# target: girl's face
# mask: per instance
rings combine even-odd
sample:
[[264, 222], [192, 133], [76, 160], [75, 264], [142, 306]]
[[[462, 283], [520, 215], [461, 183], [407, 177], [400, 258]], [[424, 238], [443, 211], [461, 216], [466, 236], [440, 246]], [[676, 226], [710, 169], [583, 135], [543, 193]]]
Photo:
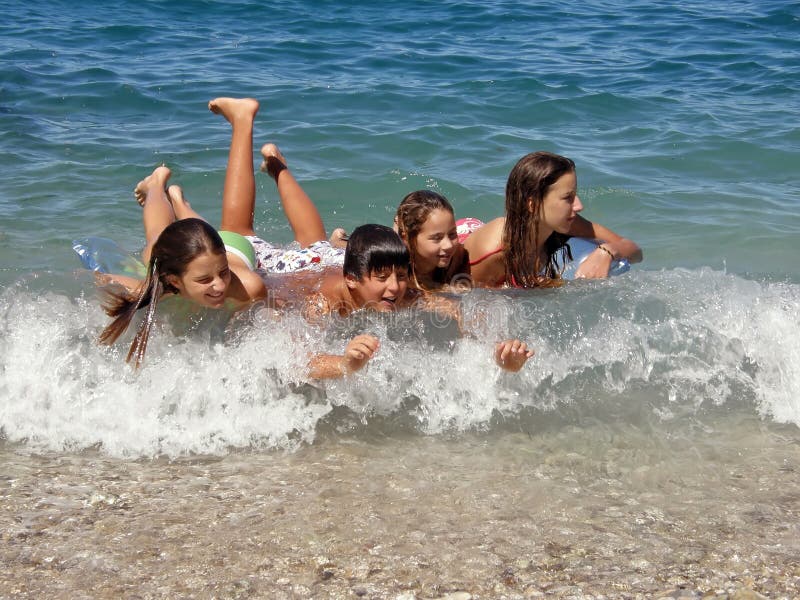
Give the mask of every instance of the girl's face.
[[578, 213], [583, 210], [583, 206], [577, 194], [577, 179], [574, 171], [563, 175], [547, 189], [542, 201], [541, 214], [541, 222], [548, 230], [547, 235], [553, 231], [564, 234], [568, 232]]
[[434, 269], [448, 267], [458, 244], [457, 230], [454, 215], [445, 209], [433, 209], [428, 216], [416, 238], [413, 256], [416, 272], [422, 274], [431, 273]]
[[221, 308], [224, 304], [231, 278], [231, 274], [226, 255], [206, 252], [189, 262], [182, 276], [169, 276], [169, 282], [179, 290], [180, 295], [201, 305], [210, 308]]

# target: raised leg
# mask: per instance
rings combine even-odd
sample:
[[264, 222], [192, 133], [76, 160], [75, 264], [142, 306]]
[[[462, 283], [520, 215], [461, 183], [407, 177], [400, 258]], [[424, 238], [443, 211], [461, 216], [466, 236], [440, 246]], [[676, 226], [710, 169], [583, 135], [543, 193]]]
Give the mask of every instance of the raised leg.
[[142, 260], [146, 265], [149, 261], [152, 247], [164, 229], [174, 221], [176, 217], [165, 191], [165, 186], [171, 174], [171, 170], [164, 165], [156, 168], [153, 172], [138, 183], [134, 191], [134, 195], [143, 207], [142, 214], [146, 240], [146, 245], [142, 253]]
[[326, 239], [326, 235], [323, 221], [316, 207], [289, 170], [285, 159], [275, 144], [269, 143], [261, 147], [261, 153], [264, 158], [260, 170], [267, 172], [276, 182], [279, 195], [286, 217], [293, 231], [295, 239], [302, 247], [306, 247], [315, 242]]
[[167, 196], [172, 206], [176, 219], [179, 220], [189, 218], [205, 219], [194, 210], [184, 196], [181, 187], [177, 185], [172, 185], [167, 188]]
[[221, 229], [245, 235], [254, 235], [253, 225], [255, 202], [255, 183], [253, 157], [253, 123], [260, 104], [255, 99], [247, 98], [241, 99], [224, 97], [215, 99], [209, 102], [209, 109], [216, 114], [220, 114], [232, 125], [232, 133], [223, 193]]

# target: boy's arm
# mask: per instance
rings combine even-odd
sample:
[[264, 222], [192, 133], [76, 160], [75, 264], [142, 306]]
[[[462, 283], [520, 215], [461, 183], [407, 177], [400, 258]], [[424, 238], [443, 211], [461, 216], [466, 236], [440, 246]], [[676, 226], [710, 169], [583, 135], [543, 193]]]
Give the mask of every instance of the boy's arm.
[[347, 345], [343, 355], [321, 354], [314, 355], [309, 362], [309, 377], [316, 379], [324, 379], [339, 378], [359, 370], [373, 357], [380, 345], [378, 338], [367, 334], [362, 334], [352, 339]]
[[331, 379], [343, 377], [347, 374], [346, 368], [344, 364], [344, 357], [339, 355], [325, 354], [316, 354], [310, 360], [308, 366], [308, 373], [310, 378], [317, 379]]

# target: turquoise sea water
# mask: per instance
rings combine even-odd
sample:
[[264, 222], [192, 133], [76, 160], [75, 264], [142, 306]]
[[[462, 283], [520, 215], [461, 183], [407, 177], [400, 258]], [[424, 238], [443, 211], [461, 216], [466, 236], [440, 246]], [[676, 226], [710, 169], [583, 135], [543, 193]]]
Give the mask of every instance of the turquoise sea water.
[[[135, 247], [141, 240], [136, 209], [130, 206], [130, 189], [153, 165], [166, 161], [209, 219], [218, 214], [228, 135], [225, 124], [205, 111], [207, 100], [218, 95], [251, 95], [262, 101], [255, 139], [278, 141], [331, 225], [351, 226], [365, 219], [385, 221], [400, 197], [416, 186], [435, 185], [451, 198], [460, 214], [488, 218], [501, 213], [504, 181], [514, 161], [529, 151], [548, 148], [576, 160], [588, 218], [605, 222], [637, 240], [647, 251], [646, 269], [702, 266], [798, 280], [792, 252], [800, 225], [797, 207], [798, 11], [793, 3], [523, 3], [377, 3], [366, 6], [288, 2], [275, 6], [249, 2], [144, 2], [76, 9], [66, 2], [3, 7], [1, 121], [3, 246], [0, 258], [5, 282], [31, 270], [70, 268], [70, 257], [58, 251], [77, 234], [101, 233]], [[258, 222], [268, 240], [287, 236], [268, 181], [263, 184]]]
[[[793, 2], [364, 2], [181, 1], [0, 3], [0, 438], [11, 481], [24, 481], [34, 504], [49, 484], [34, 473], [69, 474], [74, 460], [87, 465], [83, 472], [133, 468], [135, 458], [224, 455], [247, 473], [265, 461], [299, 497], [313, 466], [331, 460], [372, 493], [370, 482], [391, 480], [398, 461], [424, 473], [442, 470], [443, 488], [417, 489], [417, 499], [435, 506], [448, 488], [448, 456], [482, 455], [471, 472], [468, 458], [452, 470], [452, 487], [517, 498], [538, 498], [530, 479], [491, 479], [509, 464], [547, 484], [552, 506], [537, 516], [589, 523], [574, 535], [607, 556], [623, 554], [634, 544], [649, 567], [621, 565], [622, 574], [662, 572], [672, 553], [703, 546], [703, 558], [690, 563], [717, 573], [744, 572], [719, 558], [754, 549], [748, 565], [787, 565], [796, 549], [796, 448], [800, 446], [800, 178], [800, 8]], [[549, 292], [474, 292], [463, 303], [485, 326], [474, 338], [441, 341], [412, 316], [400, 324], [367, 319], [364, 325], [385, 338], [382, 353], [360, 377], [319, 389], [304, 385], [298, 371], [308, 348], [337, 348], [341, 339], [312, 332], [291, 317], [281, 323], [259, 313], [223, 342], [217, 328], [194, 324], [187, 332], [155, 334], [143, 372], [134, 375], [122, 362], [122, 349], [99, 349], [94, 339], [105, 322], [90, 278], [70, 248], [73, 238], [106, 236], [135, 252], [143, 245], [140, 214], [131, 189], [158, 164], [166, 162], [198, 212], [218, 222], [230, 127], [205, 104], [221, 94], [260, 99], [254, 142], [276, 141], [331, 228], [390, 222], [399, 199], [414, 189], [433, 187], [451, 199], [458, 215], [488, 219], [502, 214], [505, 179], [516, 160], [532, 150], [551, 150], [575, 159], [585, 215], [640, 243], [646, 259], [628, 274], [605, 282], [582, 282]], [[644, 523], [624, 541], [595, 541], [616, 491], [645, 503], [643, 489], [659, 491], [659, 518], [625, 513], [631, 523]], [[499, 375], [487, 357], [490, 339], [499, 332], [524, 337], [538, 353], [518, 378]], [[291, 238], [271, 180], [259, 173], [256, 229], [267, 240], [288, 243]], [[702, 510], [699, 531], [727, 525], [740, 533], [707, 543], [683, 530], [672, 537], [652, 524], [693, 518], [689, 500]], [[762, 524], [783, 540], [782, 550], [745, 533], [757, 496], [780, 499]], [[719, 514], [713, 501], [739, 472], [760, 481]], [[528, 559], [572, 543], [554, 527], [538, 532], [553, 543], [518, 540]], [[482, 598], [502, 595], [480, 577], [458, 573], [441, 590], [473, 589]], [[22, 582], [35, 546], [4, 556]], [[117, 564], [117, 580], [138, 581], [149, 568], [128, 572], [119, 554], [91, 564]], [[154, 462], [144, 479], [170, 478], [182, 465]], [[465, 506], [464, 523], [451, 529], [467, 538], [481, 528]], [[398, 545], [382, 572], [407, 563], [409, 555]], [[573, 499], [591, 489], [599, 506], [593, 513]], [[373, 582], [379, 598], [413, 588]], [[628, 585], [646, 592], [673, 585], [664, 580]], [[453, 559], [474, 565], [486, 555], [466, 550]], [[332, 497], [342, 497], [353, 479], [330, 485]], [[358, 554], [362, 539], [328, 552]], [[262, 476], [255, 472], [229, 484], [246, 488]], [[298, 523], [334, 516], [296, 511]], [[75, 507], [97, 505], [83, 496], [75, 487]], [[791, 597], [789, 587], [751, 586]], [[218, 518], [198, 504], [194, 520]], [[14, 457], [43, 452], [40, 464]], [[55, 555], [76, 550], [66, 540]], [[667, 492], [676, 481], [685, 496]], [[305, 550], [286, 550], [302, 562]], [[597, 581], [614, 581], [613, 568]], [[376, 455], [370, 469], [358, 461]], [[102, 592], [115, 598], [125, 586]], [[88, 488], [102, 489], [90, 473]]]

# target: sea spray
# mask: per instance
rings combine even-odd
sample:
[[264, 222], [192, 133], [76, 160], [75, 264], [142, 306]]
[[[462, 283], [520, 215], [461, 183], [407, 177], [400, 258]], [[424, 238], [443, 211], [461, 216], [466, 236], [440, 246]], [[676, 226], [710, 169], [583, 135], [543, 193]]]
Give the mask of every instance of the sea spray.
[[[635, 273], [613, 280], [575, 282], [555, 290], [502, 291], [476, 290], [457, 298], [463, 315], [462, 324], [417, 310], [388, 315], [362, 312], [348, 319], [333, 319], [325, 329], [305, 323], [299, 315], [257, 306], [221, 326], [208, 314], [180, 327], [187, 315], [164, 310], [139, 372], [125, 364], [126, 340], [109, 348], [97, 345], [97, 334], [107, 321], [94, 298], [73, 298], [58, 292], [33, 293], [20, 286], [8, 289], [1, 298], [2, 366], [0, 425], [6, 439], [30, 448], [54, 450], [98, 447], [115, 457], [223, 453], [235, 448], [291, 448], [315, 442], [318, 427], [340, 433], [397, 427], [428, 435], [508, 428], [535, 431], [542, 416], [551, 413], [566, 421], [590, 417], [611, 422], [622, 409], [647, 420], [681, 418], [715, 406], [735, 407], [781, 423], [800, 423], [798, 357], [800, 285], [759, 282], [713, 270], [677, 270]], [[342, 354], [348, 339], [364, 331], [380, 338], [381, 349], [363, 370], [339, 381], [308, 381], [305, 367], [313, 352]], [[523, 339], [537, 352], [520, 373], [503, 373], [493, 362], [494, 343], [512, 337]]]

